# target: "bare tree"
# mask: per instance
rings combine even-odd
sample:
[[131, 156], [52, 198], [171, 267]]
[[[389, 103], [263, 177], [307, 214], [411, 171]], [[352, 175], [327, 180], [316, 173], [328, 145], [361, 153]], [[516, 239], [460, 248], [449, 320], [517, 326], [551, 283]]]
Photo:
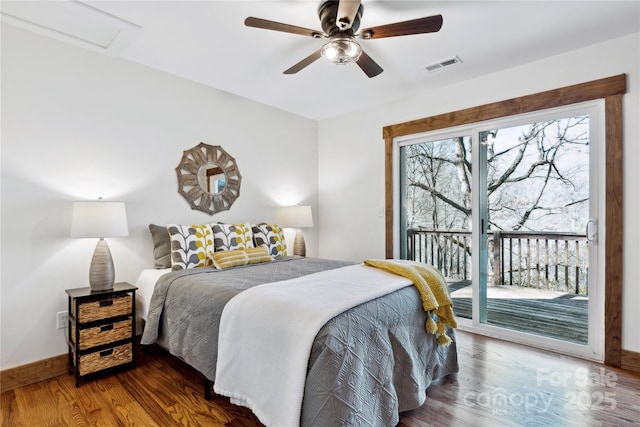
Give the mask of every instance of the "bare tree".
[[[465, 228], [470, 221], [471, 211], [470, 159], [464, 158], [468, 152], [464, 147], [464, 137], [453, 140], [440, 141], [436, 143], [418, 144], [406, 147], [407, 151], [407, 165], [413, 165], [407, 168], [407, 187], [412, 189], [411, 195], [414, 199], [413, 209], [408, 215], [409, 226], [426, 226], [436, 228]], [[457, 185], [458, 180], [464, 185]]]
[[[578, 205], [588, 202], [588, 170], [578, 158], [588, 156], [588, 116], [535, 123], [525, 127], [507, 129], [493, 130], [482, 135], [493, 137], [493, 143], [487, 144], [487, 195], [489, 199], [489, 220], [490, 228], [503, 230], [542, 229], [550, 230], [577, 226], [585, 218], [576, 218]], [[471, 216], [471, 140], [468, 136], [408, 146], [406, 152], [407, 186], [412, 192], [406, 196], [411, 199], [411, 212], [407, 214], [409, 227], [422, 226], [433, 228], [468, 228]]]

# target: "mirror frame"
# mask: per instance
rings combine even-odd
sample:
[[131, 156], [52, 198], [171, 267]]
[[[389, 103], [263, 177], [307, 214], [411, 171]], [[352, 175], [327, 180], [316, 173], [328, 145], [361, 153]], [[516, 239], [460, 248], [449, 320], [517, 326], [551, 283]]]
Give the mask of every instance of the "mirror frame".
[[[196, 146], [184, 151], [180, 162], [175, 169], [178, 177], [178, 191], [189, 203], [192, 209], [202, 211], [212, 215], [221, 211], [228, 210], [239, 196], [240, 192], [241, 176], [234, 157], [230, 156], [221, 146], [208, 145], [202, 142]], [[201, 185], [198, 179], [198, 172], [204, 165], [214, 164], [222, 170], [225, 175], [225, 185], [221, 192], [215, 193], [208, 192]]]

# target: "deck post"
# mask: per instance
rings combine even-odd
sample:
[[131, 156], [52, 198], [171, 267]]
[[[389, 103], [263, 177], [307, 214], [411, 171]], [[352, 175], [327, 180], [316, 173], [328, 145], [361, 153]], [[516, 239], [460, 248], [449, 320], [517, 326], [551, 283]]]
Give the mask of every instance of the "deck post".
[[500, 230], [496, 230], [492, 232], [493, 236], [493, 262], [494, 282], [494, 286], [499, 286], [502, 282], [503, 271], [504, 266], [501, 255], [501, 234]]

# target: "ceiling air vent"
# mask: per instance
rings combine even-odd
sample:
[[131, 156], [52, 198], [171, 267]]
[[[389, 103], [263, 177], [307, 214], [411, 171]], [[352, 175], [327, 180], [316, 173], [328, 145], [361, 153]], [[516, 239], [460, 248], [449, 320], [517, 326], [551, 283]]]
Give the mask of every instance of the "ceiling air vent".
[[430, 72], [438, 70], [443, 68], [452, 66], [458, 64], [462, 62], [459, 57], [455, 56], [454, 57], [448, 58], [428, 65], [421, 67], [426, 70]]

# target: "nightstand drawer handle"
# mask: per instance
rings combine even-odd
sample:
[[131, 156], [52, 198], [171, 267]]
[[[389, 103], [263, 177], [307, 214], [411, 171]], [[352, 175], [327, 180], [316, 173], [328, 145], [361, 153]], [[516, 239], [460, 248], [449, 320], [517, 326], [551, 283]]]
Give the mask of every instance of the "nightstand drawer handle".
[[107, 300], [104, 300], [100, 301], [100, 307], [104, 307], [113, 305], [113, 300], [111, 299]]
[[114, 326], [113, 324], [108, 324], [110, 325], [105, 325], [100, 327], [101, 332], [103, 332], [113, 330]]
[[113, 354], [113, 349], [109, 349], [100, 352], [100, 357], [104, 357], [109, 356]]

